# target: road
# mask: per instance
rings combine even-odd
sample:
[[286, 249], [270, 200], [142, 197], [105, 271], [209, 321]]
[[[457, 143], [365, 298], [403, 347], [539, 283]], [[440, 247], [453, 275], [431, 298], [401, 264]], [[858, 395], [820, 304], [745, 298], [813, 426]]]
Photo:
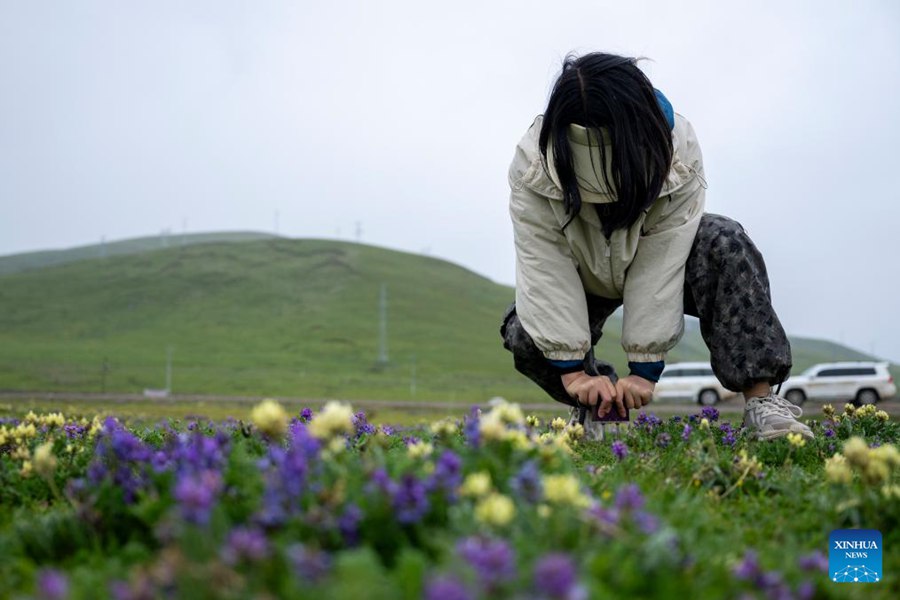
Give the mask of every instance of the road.
[[[72, 403], [84, 402], [123, 403], [151, 403], [160, 404], [192, 403], [255, 404], [264, 397], [258, 396], [243, 396], [176, 394], [163, 398], [150, 398], [140, 394], [66, 392], [8, 392], [0, 392], [0, 402], [19, 400], [32, 400], [44, 402], [58, 401]], [[487, 400], [463, 402], [395, 400], [364, 400], [346, 400], [361, 409], [400, 409], [428, 411], [436, 410], [465, 412], [474, 404], [486, 404]], [[661, 415], [692, 414], [700, 408], [694, 404], [653, 403], [643, 410]], [[335, 398], [310, 398], [269, 396], [287, 405], [319, 406], [330, 400], [342, 400]], [[741, 413], [744, 405], [739, 398], [723, 402], [716, 406], [722, 414], [734, 415]], [[557, 402], [529, 403], [521, 405], [527, 411], [555, 411], [565, 407]], [[877, 406], [892, 416], [900, 416], [900, 398], [896, 397], [882, 402]], [[809, 402], [803, 406], [806, 416], [821, 416], [821, 403]], [[834, 403], [836, 409], [842, 410], [843, 403]]]

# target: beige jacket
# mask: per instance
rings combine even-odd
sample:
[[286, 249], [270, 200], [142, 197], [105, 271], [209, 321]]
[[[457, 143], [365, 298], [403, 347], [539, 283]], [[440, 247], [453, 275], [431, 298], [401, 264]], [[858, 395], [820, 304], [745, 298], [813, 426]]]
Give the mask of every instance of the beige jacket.
[[631, 228], [615, 230], [609, 240], [604, 237], [596, 211], [588, 203], [616, 201], [590, 163], [597, 155], [596, 143], [607, 143], [578, 125], [571, 125], [569, 138], [575, 157], [575, 168], [581, 187], [583, 206], [578, 216], [562, 231], [566, 218], [561, 190], [551, 162], [545, 171], [537, 144], [543, 116], [538, 116], [517, 146], [509, 172], [510, 206], [516, 249], [516, 310], [522, 324], [546, 358], [553, 360], [582, 360], [590, 346], [586, 293], [623, 301], [624, 313], [622, 344], [630, 362], [660, 362], [684, 334], [683, 293], [685, 264], [704, 209], [705, 189], [701, 152], [691, 124], [676, 112], [673, 134], [674, 157], [672, 167], [660, 197], [649, 207]]

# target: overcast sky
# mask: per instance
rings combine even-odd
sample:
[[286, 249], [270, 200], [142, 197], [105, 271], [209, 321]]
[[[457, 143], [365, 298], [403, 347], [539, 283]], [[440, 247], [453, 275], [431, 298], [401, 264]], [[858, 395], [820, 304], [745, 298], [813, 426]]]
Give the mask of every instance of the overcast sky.
[[797, 2], [484, 2], [338, 2], [113, 1], [47, 2], [0, 1], [0, 255], [174, 231], [275, 230], [286, 236], [356, 239], [356, 223], [361, 223], [361, 241], [446, 258], [504, 284], [514, 284], [514, 257], [506, 175], [515, 145], [544, 104], [565, 53], [601, 50], [651, 58], [642, 68], [694, 126], [703, 150], [708, 182], [707, 211], [729, 215], [743, 224], [767, 259], [776, 307], [789, 333], [829, 338], [900, 362], [900, 243], [900, 2]]

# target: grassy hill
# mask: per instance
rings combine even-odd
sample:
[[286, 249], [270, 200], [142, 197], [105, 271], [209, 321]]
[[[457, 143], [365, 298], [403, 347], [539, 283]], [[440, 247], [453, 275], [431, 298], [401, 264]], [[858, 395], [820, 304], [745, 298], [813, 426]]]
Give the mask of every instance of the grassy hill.
[[[513, 290], [446, 261], [348, 242], [224, 234], [234, 241], [198, 240], [169, 248], [107, 254], [105, 259], [77, 260], [0, 275], [0, 389], [140, 392], [145, 387], [164, 387], [166, 348], [173, 347], [173, 392], [356, 398], [480, 401], [498, 394], [520, 402], [547, 400], [542, 391], [513, 370], [511, 355], [502, 348], [498, 330], [503, 310], [514, 297]], [[794, 338], [796, 371], [823, 360], [867, 358], [863, 354], [823, 341]], [[383, 283], [388, 293], [389, 366], [374, 369], [378, 353], [379, 295]], [[624, 370], [625, 360], [620, 347], [620, 319], [612, 317], [596, 352]], [[689, 323], [683, 342], [671, 353], [670, 361], [707, 359], [708, 354], [694, 323]]]
[[134, 238], [100, 244], [92, 244], [60, 250], [51, 250], [23, 253], [0, 257], [0, 275], [45, 267], [65, 264], [82, 260], [103, 258], [120, 255], [138, 253], [170, 247], [208, 243], [244, 241], [266, 239], [277, 237], [271, 234], [256, 232], [211, 232], [209, 233], [175, 234]]

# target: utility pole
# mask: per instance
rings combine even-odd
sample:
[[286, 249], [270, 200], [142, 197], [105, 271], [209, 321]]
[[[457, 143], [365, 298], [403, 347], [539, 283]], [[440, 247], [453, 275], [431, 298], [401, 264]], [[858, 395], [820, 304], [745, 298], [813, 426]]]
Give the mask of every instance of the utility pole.
[[167, 394], [171, 394], [172, 384], [172, 366], [171, 366], [173, 347], [168, 345], [167, 350], [166, 375], [166, 387]]
[[108, 358], [104, 356], [101, 371], [101, 392], [104, 393], [106, 392], [106, 387], [107, 375], [110, 369], [109, 367]]
[[359, 243], [361, 240], [362, 233], [362, 229], [361, 222], [357, 220], [356, 225], [355, 233], [356, 235], [356, 241]]
[[381, 368], [386, 367], [388, 363], [387, 334], [387, 288], [386, 284], [382, 284], [380, 290], [380, 295], [379, 310], [380, 316], [379, 339], [379, 355], [376, 365]]

